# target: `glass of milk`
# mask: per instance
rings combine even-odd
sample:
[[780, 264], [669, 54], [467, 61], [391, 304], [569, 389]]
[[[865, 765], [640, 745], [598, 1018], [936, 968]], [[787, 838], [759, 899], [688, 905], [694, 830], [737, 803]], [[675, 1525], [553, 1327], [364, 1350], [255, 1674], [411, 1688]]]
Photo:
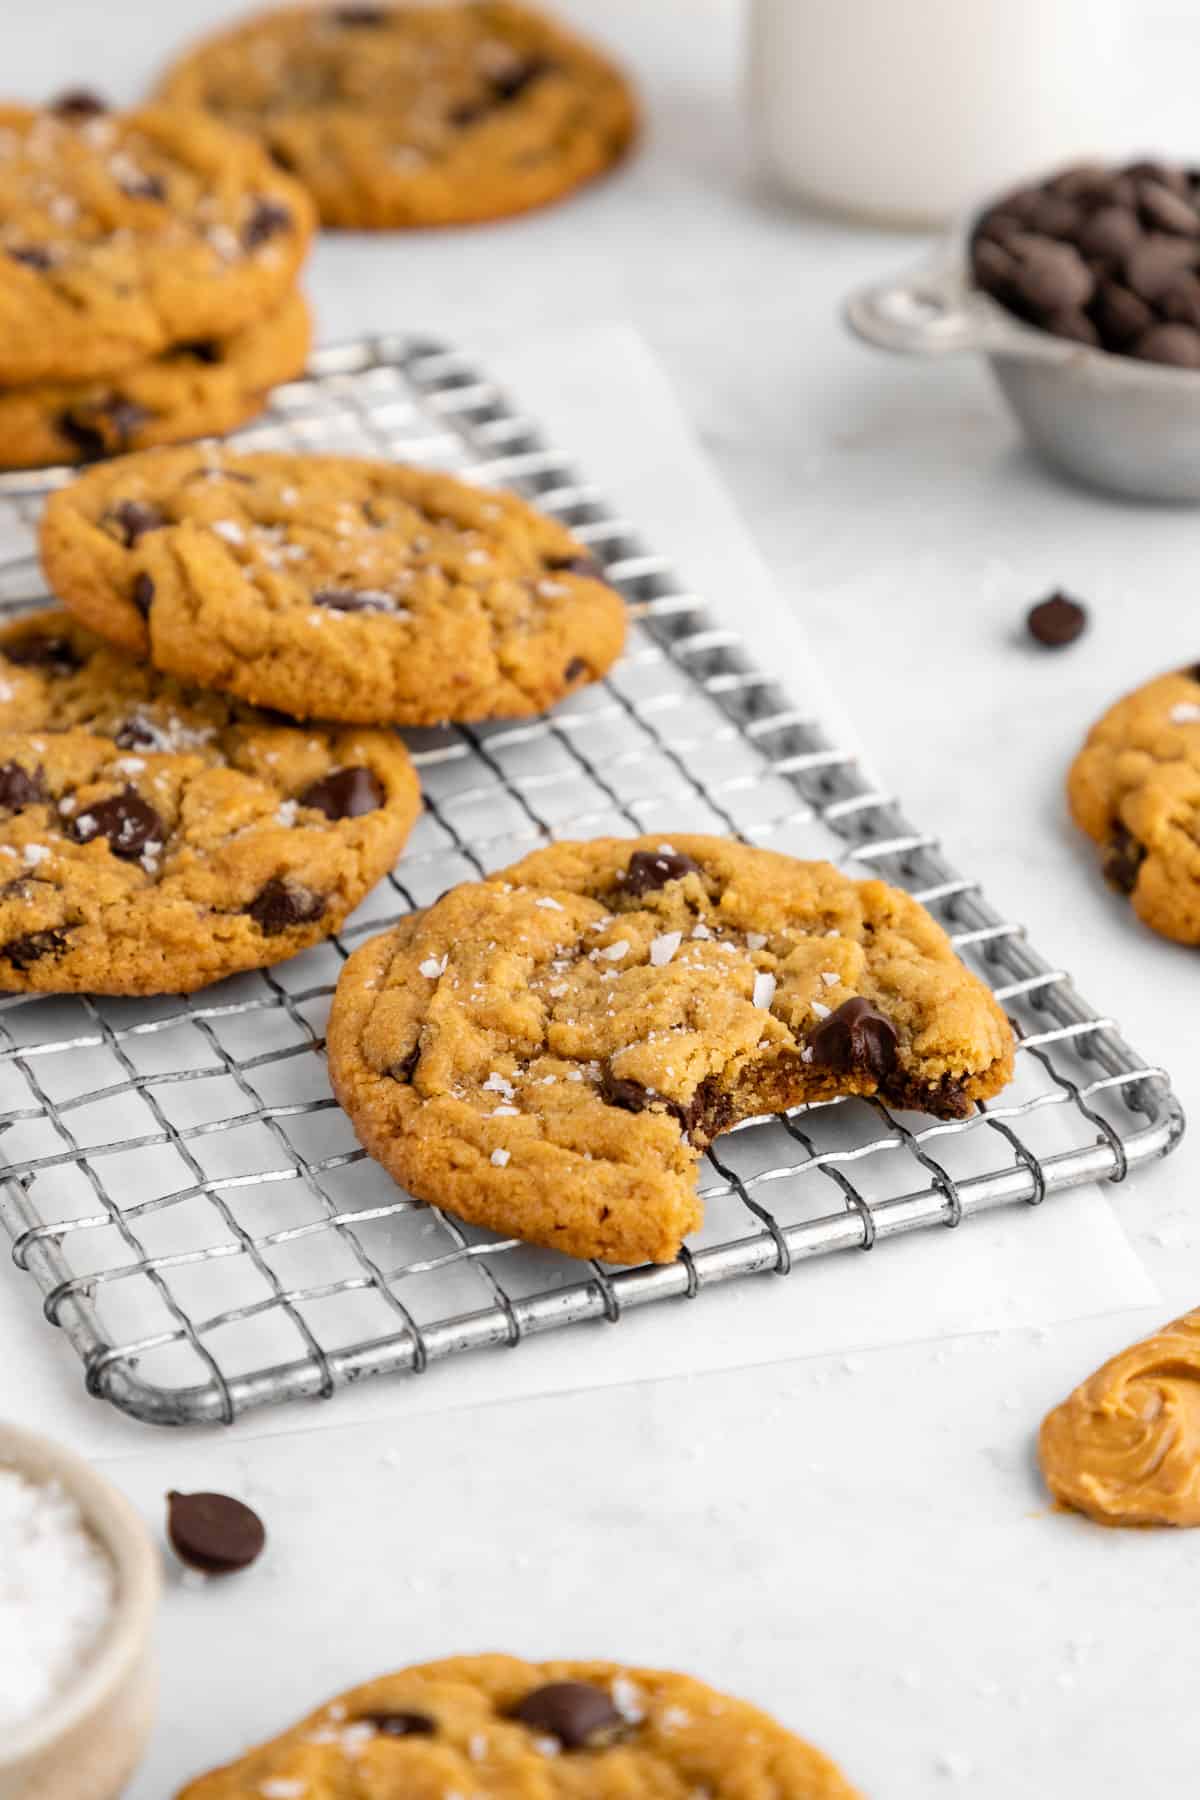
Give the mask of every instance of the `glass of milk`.
[[825, 210], [886, 224], [917, 227], [935, 226], [1009, 181], [1105, 151], [1119, 131], [1127, 0], [749, 0], [749, 124], [760, 164], [774, 186]]

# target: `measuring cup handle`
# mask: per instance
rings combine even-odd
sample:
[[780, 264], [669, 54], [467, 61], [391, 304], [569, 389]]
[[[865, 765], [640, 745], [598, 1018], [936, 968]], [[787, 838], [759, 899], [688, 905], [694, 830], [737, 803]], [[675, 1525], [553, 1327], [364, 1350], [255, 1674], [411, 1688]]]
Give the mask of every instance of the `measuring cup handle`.
[[985, 298], [967, 286], [958, 257], [929, 264], [900, 277], [859, 290], [845, 302], [844, 319], [857, 336], [878, 347], [907, 353], [939, 354], [992, 348], [994, 338]]

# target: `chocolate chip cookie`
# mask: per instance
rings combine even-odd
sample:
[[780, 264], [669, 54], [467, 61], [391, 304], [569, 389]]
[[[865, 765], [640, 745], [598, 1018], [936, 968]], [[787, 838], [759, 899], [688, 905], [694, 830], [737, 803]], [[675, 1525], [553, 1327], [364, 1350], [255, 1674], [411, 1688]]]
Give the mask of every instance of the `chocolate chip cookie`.
[[153, 451], [100, 466], [48, 499], [41, 526], [41, 555], [49, 584], [87, 624], [166, 673], [301, 717], [412, 725], [533, 714], [607, 671], [623, 645], [626, 608], [578, 539], [512, 495], [482, 490], [427, 470], [345, 458], [276, 454], [235, 455], [197, 448]]
[[1185, 945], [1200, 946], [1200, 670], [1198, 666], [1159, 677], [1118, 701], [1093, 727], [1069, 772], [1068, 797], [1074, 821], [1104, 849], [1104, 874], [1112, 886], [1128, 897], [1137, 916], [1161, 935]]
[[1068, 168], [1040, 183], [1007, 193], [981, 216], [972, 234], [971, 263], [974, 282], [1020, 318], [1065, 339], [1143, 360], [1188, 368], [1200, 367], [1200, 174], [1171, 163], [1141, 160], [1122, 166], [1087, 165]]
[[856, 1792], [829, 1759], [758, 1709], [679, 1674], [594, 1662], [528, 1663], [505, 1655], [479, 1655], [429, 1662], [368, 1682], [320, 1708], [287, 1732], [186, 1787], [177, 1800], [381, 1800], [450, 1800], [454, 1796], [502, 1800], [697, 1800], [855, 1800]]
[[0, 990], [147, 994], [187, 992], [237, 971], [277, 962], [330, 935], [398, 856], [420, 804], [416, 777], [401, 741], [389, 732], [294, 727], [215, 694], [190, 691], [123, 656], [60, 610], [52, 608], [0, 629]]
[[557, 844], [480, 883], [464, 884], [357, 951], [342, 971], [329, 1024], [329, 1058], [334, 1089], [366, 1148], [411, 1192], [479, 1224], [572, 1254], [624, 1263], [671, 1260], [702, 1215], [694, 1184], [699, 1153], [739, 1119], [844, 1095], [871, 1095], [945, 1118], [963, 1117], [1006, 1084], [1013, 1067], [1012, 1030], [991, 994], [958, 960], [942, 930], [914, 900], [874, 879], [856, 883], [834, 869], [717, 838], [676, 836]]
[[306, 302], [294, 292], [278, 310], [233, 334], [176, 345], [160, 356], [110, 376], [86, 382], [48, 384], [0, 390], [0, 467], [17, 469], [86, 462], [133, 450], [225, 434], [261, 412], [272, 388], [303, 373], [311, 341], [311, 321]]
[[258, 145], [203, 114], [169, 106], [113, 115], [73, 105], [44, 111], [0, 106], [0, 385], [55, 383], [108, 375], [161, 354], [173, 345], [227, 336], [282, 304], [306, 252], [313, 227], [313, 210], [305, 190], [276, 168]]
[[159, 92], [167, 102], [208, 109], [264, 142], [275, 161], [307, 184], [327, 225], [357, 228], [422, 227], [492, 219], [546, 204], [605, 171], [624, 154], [636, 132], [635, 104], [628, 83], [607, 58], [550, 19], [508, 0], [461, 0], [433, 7], [398, 5], [291, 7], [265, 13], [218, 33], [191, 52], [168, 73]]

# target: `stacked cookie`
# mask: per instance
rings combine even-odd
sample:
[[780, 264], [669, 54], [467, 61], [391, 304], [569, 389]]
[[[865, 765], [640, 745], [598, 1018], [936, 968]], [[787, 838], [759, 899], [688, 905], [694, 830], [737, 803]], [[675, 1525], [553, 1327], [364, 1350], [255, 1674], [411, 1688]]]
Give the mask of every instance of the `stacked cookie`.
[[295, 285], [313, 230], [312, 206], [303, 189], [276, 168], [260, 147], [204, 114], [163, 107], [117, 115], [83, 92], [67, 95], [48, 110], [0, 106], [0, 467], [19, 468], [88, 461], [125, 450], [227, 432], [260, 410], [271, 387], [300, 373], [309, 349], [311, 321]]
[[628, 82], [608, 58], [548, 17], [510, 0], [447, 0], [435, 7], [400, 4], [295, 6], [272, 10], [221, 31], [179, 60], [160, 85], [162, 101], [207, 110], [261, 140], [277, 163], [308, 185], [326, 225], [364, 229], [446, 226], [502, 217], [555, 201], [607, 170], [623, 156], [637, 133], [636, 105]]

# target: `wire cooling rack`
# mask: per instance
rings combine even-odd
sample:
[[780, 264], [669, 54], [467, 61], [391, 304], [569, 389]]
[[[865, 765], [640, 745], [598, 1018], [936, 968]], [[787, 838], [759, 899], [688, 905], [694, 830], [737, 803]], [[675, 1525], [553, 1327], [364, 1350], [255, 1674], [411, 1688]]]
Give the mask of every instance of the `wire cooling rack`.
[[[436, 464], [483, 483], [513, 486], [571, 526], [592, 548], [631, 607], [630, 648], [610, 677], [542, 719], [409, 733], [427, 804], [402, 861], [331, 942], [272, 969], [240, 976], [186, 999], [8, 998], [0, 1002], [0, 1213], [17, 1262], [42, 1288], [46, 1318], [63, 1329], [82, 1359], [89, 1391], [152, 1423], [227, 1422], [256, 1405], [333, 1392], [365, 1375], [424, 1370], [432, 1361], [592, 1320], [758, 1273], [796, 1274], [799, 1263], [1011, 1202], [1033, 1202], [1090, 1179], [1117, 1180], [1177, 1142], [1183, 1118], [1168, 1085], [978, 891], [788, 696], [747, 658], [737, 635], [680, 583], [466, 356], [427, 340], [380, 338], [319, 353], [306, 380], [277, 391], [270, 414], [238, 440], [246, 447], [345, 450]], [[722, 831], [906, 885], [938, 916], [1008, 1009], [1021, 1039], [1014, 1084], [971, 1120], [943, 1123], [854, 1099], [747, 1124], [717, 1140], [701, 1170], [707, 1221], [673, 1265], [614, 1270], [502, 1240], [412, 1200], [363, 1154], [329, 1090], [321, 1048], [329, 1000], [341, 963], [358, 942], [454, 883], [514, 859], [548, 838], [664, 830]], [[15, 612], [44, 597], [30, 545], [41, 494], [65, 472], [0, 478], [0, 611]]]

